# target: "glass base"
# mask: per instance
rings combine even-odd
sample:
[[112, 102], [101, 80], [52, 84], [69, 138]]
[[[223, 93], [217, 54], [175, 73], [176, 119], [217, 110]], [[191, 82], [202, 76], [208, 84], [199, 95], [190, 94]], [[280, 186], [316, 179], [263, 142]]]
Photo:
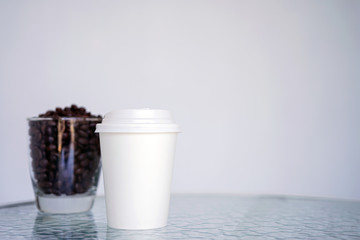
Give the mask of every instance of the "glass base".
[[85, 212], [91, 209], [95, 199], [95, 195], [88, 196], [90, 195], [67, 196], [44, 195], [42, 195], [44, 196], [36, 196], [36, 200], [37, 206], [40, 211], [48, 213], [63, 214], [76, 213]]

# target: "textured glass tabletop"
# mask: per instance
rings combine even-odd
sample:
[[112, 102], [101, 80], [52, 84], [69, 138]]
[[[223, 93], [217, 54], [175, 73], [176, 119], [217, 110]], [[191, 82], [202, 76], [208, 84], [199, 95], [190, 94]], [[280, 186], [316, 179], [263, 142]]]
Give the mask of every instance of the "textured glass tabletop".
[[51, 215], [38, 212], [34, 203], [29, 203], [0, 209], [0, 239], [360, 239], [360, 202], [325, 199], [270, 196], [226, 196], [196, 195], [186, 196], [177, 195], [172, 196], [168, 226], [163, 228], [151, 230], [117, 230], [106, 227], [105, 202], [103, 197], [98, 197], [92, 210], [86, 213], [66, 215]]

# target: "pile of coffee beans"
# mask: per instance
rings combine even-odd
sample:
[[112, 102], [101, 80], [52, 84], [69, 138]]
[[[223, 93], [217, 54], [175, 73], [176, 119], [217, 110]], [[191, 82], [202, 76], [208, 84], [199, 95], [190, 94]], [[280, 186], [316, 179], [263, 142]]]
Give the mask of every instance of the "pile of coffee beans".
[[66, 195], [80, 194], [88, 191], [92, 188], [96, 187], [100, 170], [100, 150], [98, 134], [95, 133], [96, 124], [102, 121], [102, 117], [93, 115], [84, 108], [71, 105], [72, 107], [58, 108], [54, 111], [48, 111], [44, 114], [40, 114], [38, 118], [29, 119], [29, 126], [31, 163], [33, 172], [33, 182], [38, 191], [45, 194]]

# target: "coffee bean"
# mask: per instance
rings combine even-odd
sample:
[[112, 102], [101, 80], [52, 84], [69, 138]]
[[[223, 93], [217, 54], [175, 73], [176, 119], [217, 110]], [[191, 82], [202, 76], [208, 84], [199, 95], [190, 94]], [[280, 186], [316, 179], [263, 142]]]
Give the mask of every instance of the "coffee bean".
[[76, 183], [75, 186], [75, 190], [79, 193], [83, 193], [84, 191], [83, 187], [78, 183]]
[[45, 115], [48, 116], [52, 116], [54, 113], [54, 111], [50, 110], [46, 112]]
[[50, 136], [52, 136], [53, 132], [53, 131], [52, 127], [47, 127], [46, 129], [46, 133]]
[[82, 186], [84, 189], [87, 189], [91, 187], [92, 183], [92, 181], [90, 180], [85, 180], [87, 181], [83, 181]]
[[84, 145], [88, 144], [88, 140], [86, 138], [80, 137], [79, 136], [78, 141], [79, 143], [83, 145]]
[[51, 161], [55, 163], [57, 163], [57, 162], [59, 158], [57, 153], [51, 153], [50, 160]]
[[55, 138], [51, 136], [52, 137], [48, 137], [48, 141], [50, 144], [55, 143]]
[[75, 151], [75, 156], [77, 157], [82, 153], [81, 150], [77, 149]]
[[[67, 195], [72, 195], [73, 193], [73, 192], [71, 188], [66, 188], [68, 189], [65, 189], [64, 193]], [[80, 193], [79, 191], [78, 193]]]
[[35, 141], [37, 141], [37, 142], [41, 141], [42, 137], [42, 135], [40, 131], [38, 131], [34, 136]]
[[39, 162], [34, 160], [33, 159], [32, 164], [33, 169], [35, 169], [37, 167]]
[[56, 180], [55, 187], [56, 187], [60, 189], [62, 185], [62, 181], [58, 180], [57, 182]]
[[36, 126], [36, 127], [33, 132], [34, 132], [33, 135], [34, 136], [42, 133], [40, 132], [39, 127], [40, 126]]
[[46, 123], [44, 122], [41, 123], [40, 132], [44, 135], [46, 132]]
[[54, 194], [57, 196], [60, 196], [61, 195], [61, 191], [57, 189], [53, 189], [52, 192]]
[[89, 166], [90, 169], [93, 170], [97, 169], [98, 167], [98, 163], [99, 165], [98, 161], [95, 160], [91, 162]]
[[52, 152], [54, 152], [57, 148], [57, 146], [53, 144], [50, 144], [49, 146], [48, 144], [47, 151]]
[[57, 165], [55, 164], [51, 164], [50, 167], [50, 169], [55, 170], [57, 169]]
[[43, 173], [39, 173], [41, 174], [36, 174], [35, 178], [39, 181], [45, 180], [47, 178], [47, 174]]
[[43, 173], [47, 172], [47, 169], [43, 167], [39, 166], [37, 166], [34, 170], [34, 172], [39, 173]]
[[53, 171], [49, 171], [48, 175], [48, 179], [51, 181], [53, 181], [55, 179], [55, 175]]
[[89, 162], [86, 158], [84, 161], [83, 159], [80, 163], [82, 167], [84, 167], [88, 166]]
[[85, 123], [81, 123], [79, 126], [79, 131], [82, 130], [83, 131], [87, 131], [87, 130], [89, 127], [89, 125]]
[[41, 150], [36, 147], [34, 147], [31, 151], [31, 155], [33, 159], [40, 159], [42, 157], [42, 153]]
[[57, 126], [57, 121], [56, 121], [51, 120], [47, 122], [48, 124], [48, 126], [53, 127]]
[[94, 136], [93, 138], [92, 138], [89, 140], [89, 144], [94, 145], [96, 145], [98, 141], [97, 140]]
[[71, 106], [71, 110], [74, 112], [75, 112], [79, 109], [78, 108], [76, 104], [72, 104]]
[[58, 107], [56, 107], [55, 112], [59, 114], [62, 114], [63, 111], [62, 108]]
[[77, 168], [75, 172], [76, 175], [81, 175], [83, 172], [84, 171], [83, 168]]
[[78, 161], [81, 161], [85, 159], [86, 157], [86, 153], [81, 153], [77, 158]]
[[39, 165], [42, 167], [46, 167], [48, 164], [49, 163], [48, 160], [44, 159], [40, 161]]
[[64, 132], [62, 136], [62, 139], [68, 139], [70, 135], [70, 133], [68, 132]]
[[29, 135], [32, 136], [34, 135], [37, 129], [32, 126], [31, 126], [29, 130]]
[[53, 186], [53, 184], [49, 181], [42, 181], [37, 184], [42, 188], [49, 188]]
[[51, 194], [52, 193], [52, 189], [44, 187], [42, 187], [42, 191], [46, 194]]
[[89, 179], [87, 178], [91, 177], [90, 171], [87, 170], [82, 173], [82, 177], [85, 179]]
[[86, 131], [79, 129], [77, 132], [80, 137], [82, 137], [87, 138], [88, 136], [88, 135], [87, 131]]
[[89, 150], [86, 154], [88, 159], [92, 160], [94, 157], [94, 153], [93, 152]]

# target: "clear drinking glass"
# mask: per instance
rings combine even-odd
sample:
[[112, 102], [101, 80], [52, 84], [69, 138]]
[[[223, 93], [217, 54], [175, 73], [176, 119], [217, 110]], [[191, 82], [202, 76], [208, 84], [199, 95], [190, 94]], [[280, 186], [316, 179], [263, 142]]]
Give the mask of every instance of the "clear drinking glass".
[[97, 133], [95, 133], [96, 124], [101, 122], [102, 118], [91, 118], [63, 117], [58, 119], [35, 117], [28, 119], [29, 126], [30, 166], [30, 172], [38, 210], [50, 213], [71, 213], [88, 211], [92, 207], [96, 193], [99, 175], [101, 168], [99, 138]]

